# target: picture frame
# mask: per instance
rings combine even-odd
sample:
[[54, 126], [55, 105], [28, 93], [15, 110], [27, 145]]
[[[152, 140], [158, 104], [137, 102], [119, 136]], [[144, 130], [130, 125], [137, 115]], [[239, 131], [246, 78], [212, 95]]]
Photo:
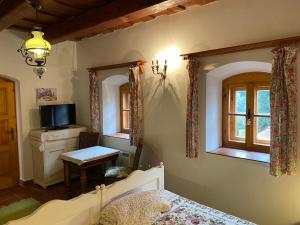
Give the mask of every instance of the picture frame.
[[36, 97], [37, 105], [41, 105], [55, 103], [57, 102], [57, 88], [37, 88], [36, 91]]

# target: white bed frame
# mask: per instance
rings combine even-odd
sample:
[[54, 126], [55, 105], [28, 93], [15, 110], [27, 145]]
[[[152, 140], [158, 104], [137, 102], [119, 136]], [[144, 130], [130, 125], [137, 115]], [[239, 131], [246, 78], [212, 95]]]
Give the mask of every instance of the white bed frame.
[[155, 167], [145, 171], [138, 170], [133, 172], [128, 178], [108, 186], [102, 185], [96, 187], [96, 190], [80, 196], [76, 198], [64, 201], [65, 200], [55, 200], [48, 202], [40, 207], [32, 214], [21, 219], [9, 222], [7, 225], [92, 225], [97, 224], [99, 219], [100, 209], [112, 200], [128, 193], [129, 192], [134, 192], [158, 189], [159, 190], [164, 188], [164, 167], [162, 162], [159, 167]]

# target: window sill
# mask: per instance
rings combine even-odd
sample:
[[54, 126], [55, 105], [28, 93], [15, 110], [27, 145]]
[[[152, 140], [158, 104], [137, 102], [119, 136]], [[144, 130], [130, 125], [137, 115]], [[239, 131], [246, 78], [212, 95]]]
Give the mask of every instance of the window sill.
[[206, 151], [207, 153], [221, 155], [231, 157], [238, 158], [255, 161], [266, 163], [270, 163], [270, 155], [266, 153], [254, 152], [244, 150], [229, 148], [219, 147], [221, 148], [215, 149], [217, 150]]
[[116, 138], [122, 139], [126, 139], [129, 140], [129, 134], [125, 133], [116, 133], [112, 134], [104, 135], [104, 136]]

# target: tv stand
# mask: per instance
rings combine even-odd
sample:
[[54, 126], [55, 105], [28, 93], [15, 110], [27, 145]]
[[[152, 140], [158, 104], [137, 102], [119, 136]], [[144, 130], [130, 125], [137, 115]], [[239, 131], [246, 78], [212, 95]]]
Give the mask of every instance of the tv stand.
[[45, 128], [46, 133], [48, 131], [58, 130], [61, 130], [71, 128], [68, 126], [57, 126], [59, 127], [55, 127]]
[[71, 126], [68, 128], [56, 130], [47, 130], [43, 129], [35, 130], [31, 131], [30, 135], [31, 141], [33, 158], [34, 178], [34, 183], [38, 184], [44, 188], [46, 188], [51, 185], [64, 181], [63, 163], [59, 156], [63, 153], [73, 151], [78, 149], [78, 141], [79, 133], [87, 130], [87, 127], [79, 126]]

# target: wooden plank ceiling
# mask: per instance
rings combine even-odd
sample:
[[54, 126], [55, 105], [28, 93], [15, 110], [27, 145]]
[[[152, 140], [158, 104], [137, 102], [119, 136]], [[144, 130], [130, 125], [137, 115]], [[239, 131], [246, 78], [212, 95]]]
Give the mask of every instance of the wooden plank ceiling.
[[162, 15], [168, 15], [183, 11], [188, 7], [195, 5], [205, 5], [216, 0], [124, 0], [40, 0], [42, 8], [37, 15], [31, 4], [39, 0], [0, 0], [0, 32], [4, 29], [15, 29], [30, 32], [34, 26], [42, 27], [47, 39], [54, 43], [61, 42], [67, 40], [79, 40], [86, 37], [90, 37], [98, 34], [111, 32], [134, 25], [136, 23], [148, 21]]

